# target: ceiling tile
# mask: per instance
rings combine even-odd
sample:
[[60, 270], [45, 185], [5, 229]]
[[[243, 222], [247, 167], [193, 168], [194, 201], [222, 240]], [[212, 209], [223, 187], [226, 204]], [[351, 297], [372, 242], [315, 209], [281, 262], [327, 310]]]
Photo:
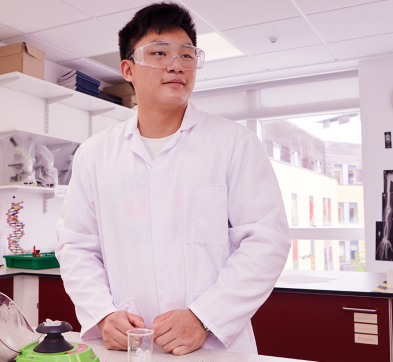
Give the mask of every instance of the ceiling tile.
[[121, 62], [120, 59], [120, 55], [119, 51], [113, 53], [105, 54], [93, 57], [90, 57], [90, 59], [103, 64], [116, 70], [117, 71], [119, 71]]
[[294, 68], [296, 67], [317, 64], [332, 62], [334, 59], [322, 44], [308, 47], [294, 49], [252, 56], [256, 61], [266, 68], [270, 70]]
[[330, 0], [328, 1], [324, 0], [294, 0], [299, 6], [304, 13], [308, 14], [326, 11], [336, 9], [365, 4], [375, 2], [382, 1], [380, 0]]
[[332, 42], [370, 36], [393, 32], [393, 23], [392, 19], [393, 9], [393, 1], [390, 0], [343, 9], [335, 10], [317, 14], [309, 15], [308, 18], [319, 33], [326, 42]]
[[87, 19], [89, 17], [58, 0], [1, 0], [0, 23], [10, 27], [23, 33], [28, 33], [75, 22]]
[[68, 61], [60, 62], [61, 65], [71, 69], [75, 69], [80, 71], [90, 76], [100, 80], [103, 80], [108, 78], [121, 77], [120, 72], [117, 72], [99, 64], [91, 60], [80, 58], [82, 59], [77, 59]]
[[28, 35], [22, 35], [10, 38], [3, 40], [3, 42], [7, 44], [12, 44], [22, 42], [26, 42], [32, 45], [45, 52], [45, 59], [53, 62], [57, 62], [71, 59], [75, 59], [77, 56], [74, 54], [66, 52], [59, 48], [40, 41]]
[[113, 28], [114, 30], [119, 31], [134, 17], [135, 13], [141, 9], [141, 7], [140, 7], [132, 9], [112, 14], [99, 17], [97, 19], [102, 22]]
[[[304, 20], [301, 17], [288, 19], [236, 29], [225, 31], [223, 33], [228, 39], [233, 41], [236, 46], [244, 52], [248, 54], [255, 54], [272, 52], [308, 46], [320, 44], [320, 41]], [[277, 43], [271, 43], [268, 38], [273, 35], [278, 37]]]
[[267, 0], [259, 1], [253, 0], [231, 1], [229, 5], [228, 0], [183, 0], [182, 2], [190, 8], [190, 10], [217, 29], [222, 30], [246, 26], [266, 22], [298, 16], [300, 14], [291, 3], [290, 0]]
[[350, 59], [366, 57], [382, 54], [389, 53], [393, 53], [393, 34], [386, 34], [382, 35], [363, 38], [343, 41], [341, 42], [329, 43], [328, 46], [331, 52], [339, 59]]
[[22, 34], [19, 32], [14, 30], [0, 24], [0, 40], [2, 40], [16, 36]]
[[193, 18], [194, 22], [196, 26], [197, 33], [198, 35], [202, 35], [210, 33], [213, 33], [215, 30], [207, 24], [202, 19], [197, 16], [193, 14], [191, 14]]
[[152, 2], [148, 0], [110, 0], [112, 1], [104, 0], [63, 0], [64, 2], [85, 13], [91, 16], [96, 17], [110, 14], [127, 10], [138, 7], [142, 7]]
[[212, 62], [205, 63], [204, 68], [197, 70], [197, 81], [209, 79], [213, 79], [234, 76], [262, 72], [266, 70], [255, 61], [248, 57], [241, 57], [239, 58], [231, 59]]
[[37, 39], [52, 45], [61, 47], [64, 50], [71, 53], [76, 54], [81, 57], [87, 57], [118, 51], [118, 35], [116, 31], [101, 23], [93, 19], [48, 30], [35, 33], [32, 36]]

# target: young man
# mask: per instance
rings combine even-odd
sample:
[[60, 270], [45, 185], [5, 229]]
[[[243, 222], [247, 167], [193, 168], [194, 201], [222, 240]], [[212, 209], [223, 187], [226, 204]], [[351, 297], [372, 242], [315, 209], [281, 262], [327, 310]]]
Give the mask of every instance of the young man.
[[250, 318], [268, 297], [284, 266], [290, 246], [290, 235], [279, 189], [271, 164], [257, 136], [241, 125], [197, 110], [188, 100], [194, 88], [197, 69], [203, 66], [204, 53], [196, 47], [195, 26], [188, 12], [177, 4], [159, 3], [141, 9], [119, 34], [122, 76], [135, 87], [138, 103], [138, 112], [131, 120], [109, 128], [87, 140], [78, 150], [74, 159], [73, 176], [57, 228], [59, 243], [56, 254], [60, 262], [65, 288], [75, 304], [84, 339], [102, 337], [108, 349], [127, 349], [126, 331], [134, 327], [150, 327], [155, 330], [154, 341], [166, 351], [179, 355], [191, 352], [201, 347], [257, 354]]

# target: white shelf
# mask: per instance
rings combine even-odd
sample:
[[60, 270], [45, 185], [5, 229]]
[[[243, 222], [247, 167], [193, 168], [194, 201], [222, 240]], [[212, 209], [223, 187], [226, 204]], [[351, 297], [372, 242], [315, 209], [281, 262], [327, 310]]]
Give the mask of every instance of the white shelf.
[[[0, 75], [0, 86], [4, 87], [28, 94], [46, 99], [50, 100], [77, 108], [92, 112], [97, 115], [103, 113], [107, 116], [118, 120], [123, 121], [130, 119], [136, 112], [128, 108], [94, 97], [46, 81], [17, 72], [12, 72], [6, 74]], [[62, 98], [67, 96], [69, 98]]]
[[51, 150], [58, 148], [64, 145], [69, 144], [75, 143], [76, 144], [80, 144], [80, 142], [64, 139], [53, 137], [47, 134], [43, 134], [28, 132], [15, 128], [8, 129], [0, 130], [0, 139], [6, 139], [15, 138], [17, 143], [29, 140], [33, 140], [37, 143], [42, 144]]
[[1, 186], [0, 187], [0, 194], [9, 193], [15, 191], [26, 191], [30, 193], [45, 194], [50, 196], [54, 195], [55, 189], [53, 188], [47, 188], [35, 186], [15, 185], [3, 185]]

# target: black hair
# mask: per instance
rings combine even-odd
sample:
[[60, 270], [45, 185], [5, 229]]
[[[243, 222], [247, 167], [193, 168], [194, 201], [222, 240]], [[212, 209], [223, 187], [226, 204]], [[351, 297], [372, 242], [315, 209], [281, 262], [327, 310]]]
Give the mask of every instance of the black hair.
[[155, 31], [158, 35], [165, 31], [169, 31], [180, 28], [184, 30], [191, 40], [193, 45], [196, 46], [197, 40], [195, 25], [193, 20], [188, 10], [182, 6], [178, 4], [170, 2], [162, 2], [158, 3], [154, 3], [138, 11], [130, 22], [127, 23], [119, 32], [119, 45], [121, 61], [125, 59], [129, 59], [135, 50], [135, 46], [145, 35], [151, 31]]

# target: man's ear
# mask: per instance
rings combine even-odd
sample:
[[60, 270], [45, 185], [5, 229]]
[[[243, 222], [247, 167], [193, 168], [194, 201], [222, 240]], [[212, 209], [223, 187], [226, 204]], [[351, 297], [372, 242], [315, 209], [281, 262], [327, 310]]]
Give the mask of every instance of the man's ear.
[[134, 82], [133, 71], [135, 64], [130, 60], [123, 60], [120, 67], [123, 78], [129, 82]]

